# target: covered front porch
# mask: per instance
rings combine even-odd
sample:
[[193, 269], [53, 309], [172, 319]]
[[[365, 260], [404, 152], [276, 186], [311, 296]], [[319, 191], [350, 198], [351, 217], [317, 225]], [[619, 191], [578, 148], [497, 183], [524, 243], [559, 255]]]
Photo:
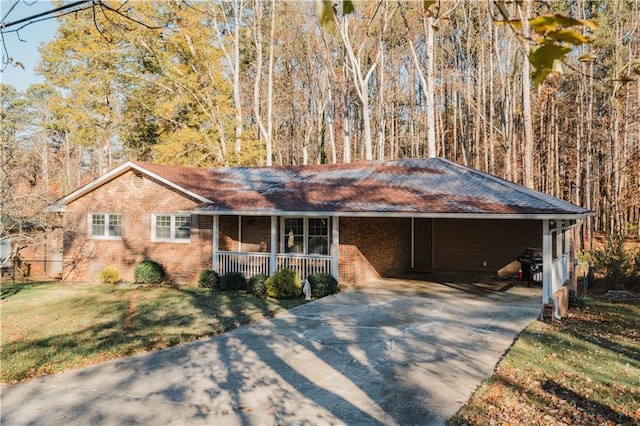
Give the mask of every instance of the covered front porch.
[[231, 272], [239, 272], [248, 279], [260, 273], [269, 276], [281, 269], [294, 270], [302, 281], [314, 273], [326, 273], [338, 278], [339, 221], [338, 217], [300, 215], [283, 216], [213, 215], [213, 247], [212, 268], [222, 275]]

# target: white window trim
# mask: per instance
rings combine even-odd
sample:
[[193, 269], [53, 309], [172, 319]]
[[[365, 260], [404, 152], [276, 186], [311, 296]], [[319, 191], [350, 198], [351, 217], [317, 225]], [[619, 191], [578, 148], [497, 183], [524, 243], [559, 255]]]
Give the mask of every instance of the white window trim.
[[[158, 213], [156, 214], [152, 214], [151, 227], [153, 228], [151, 229], [152, 241], [159, 242], [187, 243], [191, 243], [191, 235], [193, 228], [193, 222], [190, 215], [186, 214], [159, 213]], [[189, 238], [175, 238], [175, 234], [176, 228], [175, 221], [177, 216], [189, 216], [190, 220], [190, 227]], [[170, 238], [158, 238], [156, 235], [156, 218], [159, 216], [171, 216], [170, 233]]]
[[[281, 219], [281, 227], [280, 225], [281, 233], [280, 239], [282, 250], [282, 254], [292, 255], [293, 256], [297, 255], [331, 257], [331, 222], [329, 217], [320, 216], [306, 217], [295, 216], [287, 217], [283, 216]], [[317, 254], [309, 254], [309, 249], [308, 244], [310, 236], [309, 233], [309, 219], [323, 219], [327, 220], [327, 232], [326, 236], [327, 240], [327, 255]], [[286, 252], [285, 247], [287, 237], [285, 234], [285, 219], [303, 219], [303, 253], [298, 253]]]
[[[122, 222], [122, 214], [116, 213], [90, 212], [92, 213], [88, 213], [87, 219], [88, 227], [88, 235], [90, 239], [107, 240], [121, 240], [122, 238], [123, 223]], [[120, 218], [120, 234], [122, 235], [116, 236], [108, 235], [109, 223], [109, 216], [116, 216]], [[103, 216], [105, 221], [104, 228], [104, 235], [93, 235], [93, 216]]]

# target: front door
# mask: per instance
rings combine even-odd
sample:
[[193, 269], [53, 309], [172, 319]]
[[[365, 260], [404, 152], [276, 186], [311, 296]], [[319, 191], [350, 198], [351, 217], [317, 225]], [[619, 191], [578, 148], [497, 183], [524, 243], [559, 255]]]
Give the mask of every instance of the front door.
[[416, 218], [414, 221], [414, 269], [433, 269], [433, 236], [434, 220], [429, 218]]

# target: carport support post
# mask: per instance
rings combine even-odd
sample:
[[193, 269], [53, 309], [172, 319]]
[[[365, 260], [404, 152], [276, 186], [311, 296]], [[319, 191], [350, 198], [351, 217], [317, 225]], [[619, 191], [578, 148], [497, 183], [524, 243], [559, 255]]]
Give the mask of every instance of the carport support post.
[[269, 269], [269, 277], [276, 273], [277, 263], [276, 257], [277, 249], [277, 216], [273, 215], [271, 216], [270, 235], [270, 246]]
[[550, 286], [550, 282], [552, 262], [552, 248], [551, 246], [552, 242], [551, 233], [549, 227], [549, 220], [545, 219], [543, 222], [543, 269], [542, 278], [543, 290], [542, 294], [543, 300], [542, 299], [543, 305], [548, 305], [551, 291]]
[[[553, 318], [560, 320], [558, 301], [554, 294], [554, 284], [552, 281], [552, 273], [551, 268], [553, 267], [552, 262], [552, 232], [558, 232], [560, 227], [557, 221], [554, 221], [555, 225], [554, 231], [550, 230], [550, 221], [546, 218], [543, 222], [543, 307], [548, 304], [550, 300], [553, 302]], [[561, 247], [561, 245], [557, 245], [556, 248]]]

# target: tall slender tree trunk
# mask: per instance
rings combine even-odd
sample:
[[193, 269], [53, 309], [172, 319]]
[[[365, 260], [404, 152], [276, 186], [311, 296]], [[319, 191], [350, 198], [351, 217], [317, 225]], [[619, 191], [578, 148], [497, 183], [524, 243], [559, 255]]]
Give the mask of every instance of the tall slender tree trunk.
[[[523, 164], [523, 184], [527, 187], [534, 188], [533, 171], [533, 158], [534, 154], [533, 143], [533, 133], [531, 103], [531, 97], [530, 64], [528, 59], [529, 47], [527, 42], [523, 42], [523, 46], [525, 54], [522, 63], [522, 94], [523, 116], [524, 133], [523, 144], [523, 155], [524, 159]], [[522, 30], [525, 37], [529, 37], [529, 24], [528, 19], [531, 13], [531, 0], [524, 0], [522, 4], [521, 14]]]
[[426, 76], [426, 86], [424, 87], [426, 102], [427, 152], [429, 158], [436, 157], [435, 128], [435, 91], [434, 87], [435, 83], [435, 67], [434, 16], [426, 16], [424, 25], [426, 40], [426, 56], [425, 60]]
[[234, 29], [233, 62], [233, 94], [235, 109], [236, 124], [235, 125], [235, 145], [236, 163], [238, 163], [242, 148], [243, 118], [241, 96], [240, 92], [241, 88], [240, 73], [240, 43], [241, 17], [244, 5], [243, 0], [238, 0], [233, 2], [234, 16]]

